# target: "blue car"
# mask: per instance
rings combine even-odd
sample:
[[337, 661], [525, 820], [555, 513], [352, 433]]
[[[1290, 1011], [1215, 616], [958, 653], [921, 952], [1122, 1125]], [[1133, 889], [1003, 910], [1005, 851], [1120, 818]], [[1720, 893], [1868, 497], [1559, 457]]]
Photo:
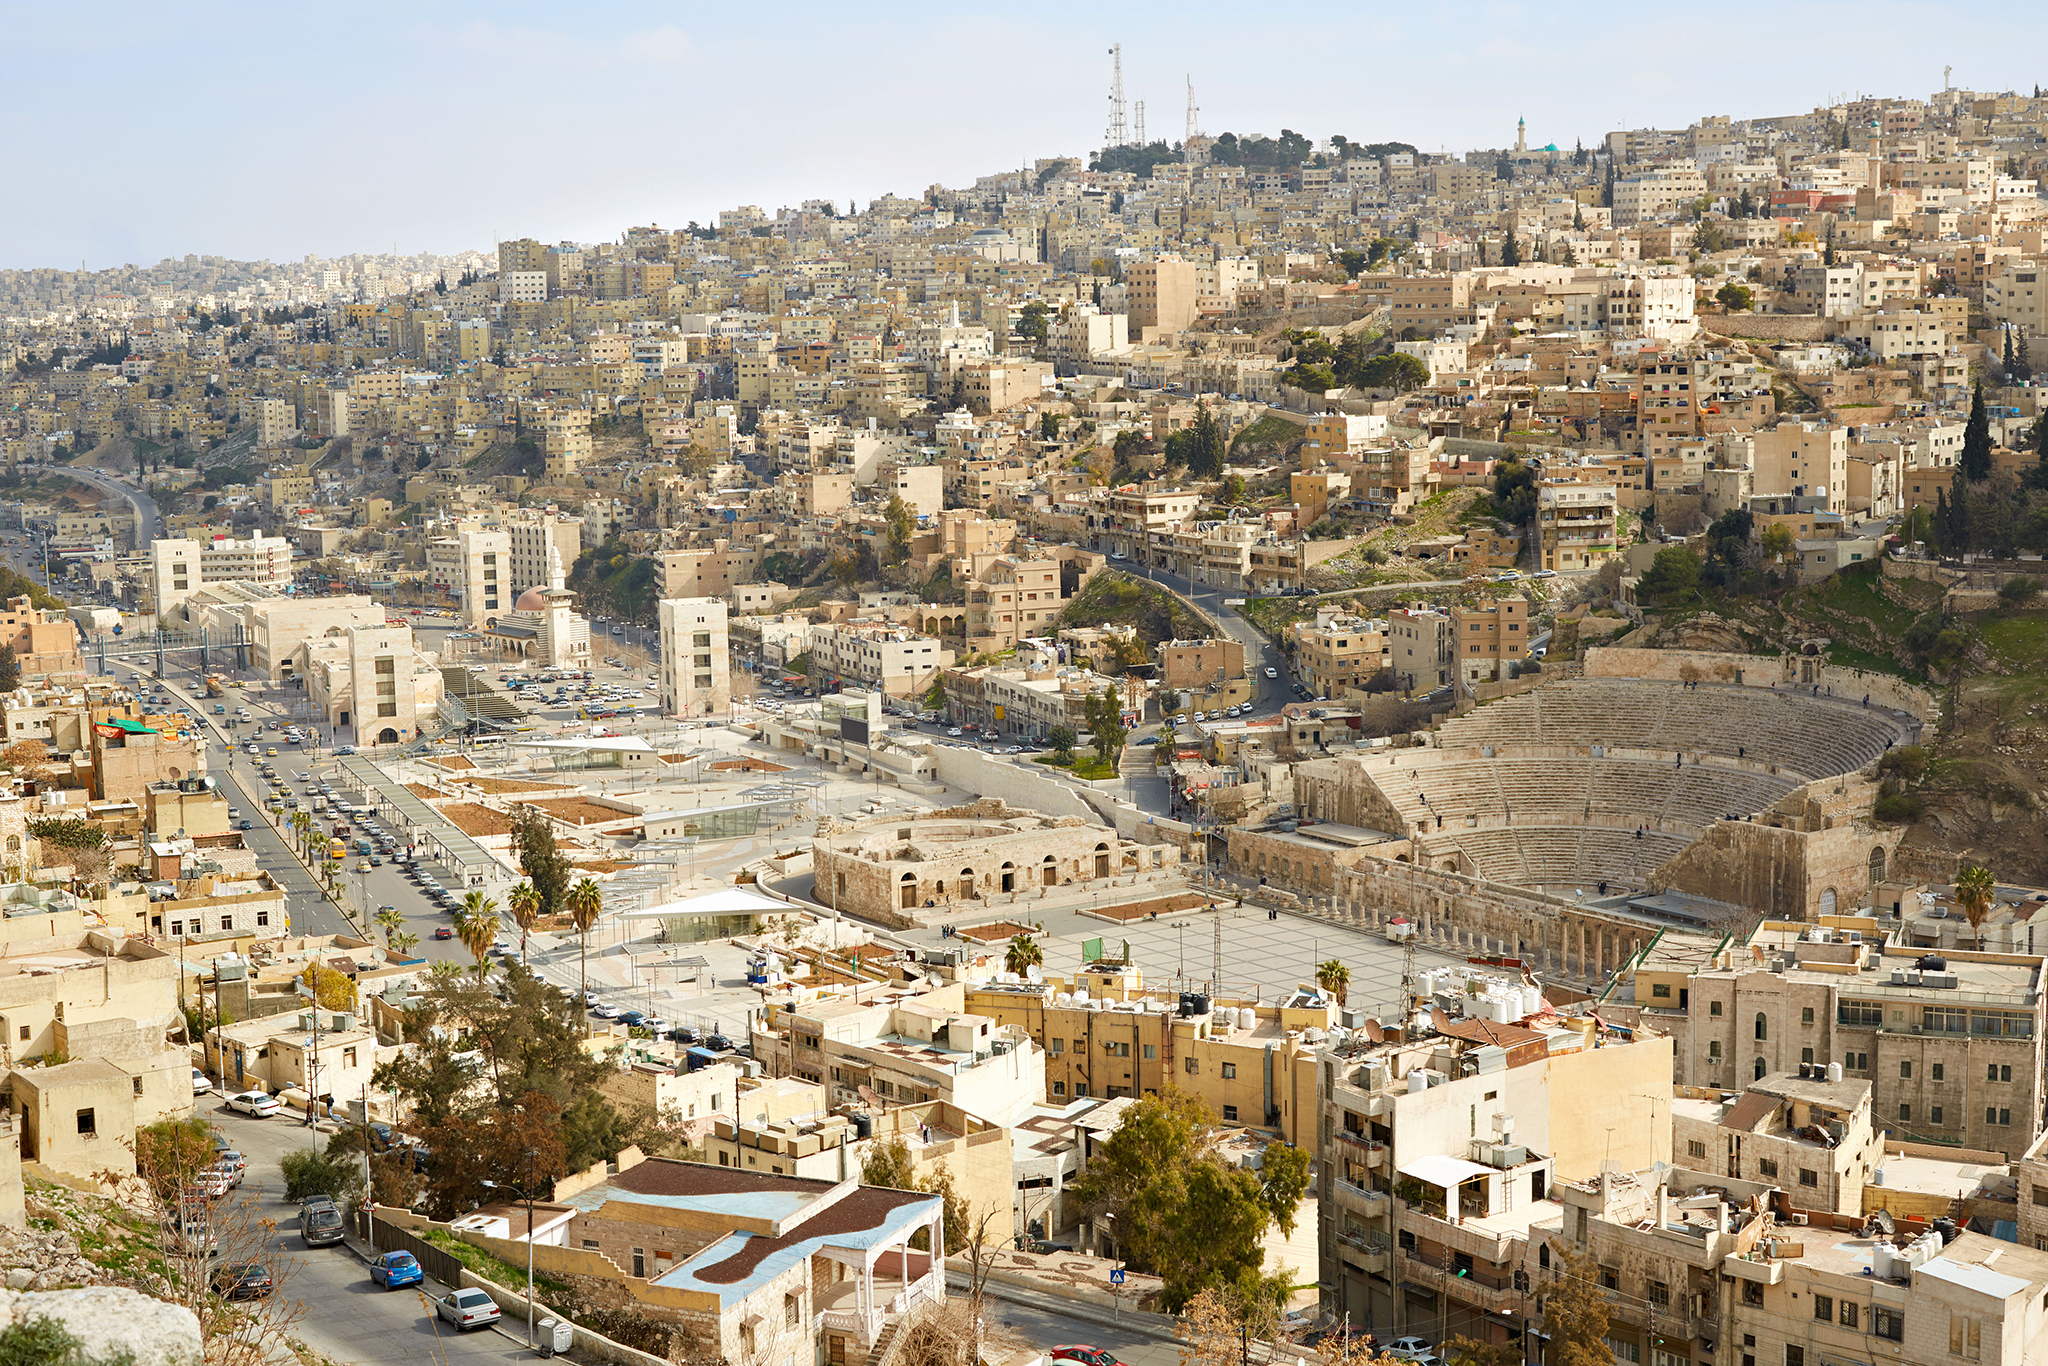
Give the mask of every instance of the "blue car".
[[621, 1012], [617, 1018], [620, 1022], [632, 1027], [644, 1025], [647, 1018], [644, 1012], [629, 1010]]
[[423, 1279], [423, 1271], [416, 1259], [411, 1253], [403, 1251], [390, 1251], [381, 1254], [372, 1262], [370, 1272], [372, 1281], [390, 1290], [421, 1283]]

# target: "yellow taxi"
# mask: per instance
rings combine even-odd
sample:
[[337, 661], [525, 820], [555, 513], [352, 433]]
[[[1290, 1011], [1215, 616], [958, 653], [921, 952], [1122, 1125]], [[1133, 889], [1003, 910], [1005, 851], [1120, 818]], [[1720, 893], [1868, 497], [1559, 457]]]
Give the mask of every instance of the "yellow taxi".
[[274, 747], [267, 747], [265, 750], [265, 757], [276, 757], [279, 751]]

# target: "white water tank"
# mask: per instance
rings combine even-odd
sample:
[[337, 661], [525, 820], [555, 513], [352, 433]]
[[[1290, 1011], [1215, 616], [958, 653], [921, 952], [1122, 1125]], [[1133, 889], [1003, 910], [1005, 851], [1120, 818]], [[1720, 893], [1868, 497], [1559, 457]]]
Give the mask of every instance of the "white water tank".
[[1257, 1028], [1257, 1017], [1255, 1009], [1248, 1007], [1241, 1007], [1238, 1011], [1238, 1021], [1240, 1027], [1248, 1030]]
[[1086, 1003], [1090, 998], [1090, 992], [1085, 988], [1077, 988], [1074, 992], [1074, 997], [1077, 1002]]
[[1055, 997], [1056, 1006], [1062, 1008], [1070, 1008], [1074, 1002], [1072, 994], [1068, 992], [1058, 992]]
[[1837, 1083], [1841, 1081], [1843, 1076], [1843, 1065], [1838, 1062], [1830, 1062], [1827, 1068], [1827, 1080], [1832, 1083]]
[[1408, 1091], [1412, 1093], [1428, 1090], [1428, 1079], [1423, 1069], [1417, 1068], [1410, 1071], [1406, 1078]]
[[1342, 1047], [1348, 1041], [1349, 1035], [1347, 1030], [1341, 1026], [1332, 1026], [1328, 1032], [1327, 1037], [1331, 1047]]

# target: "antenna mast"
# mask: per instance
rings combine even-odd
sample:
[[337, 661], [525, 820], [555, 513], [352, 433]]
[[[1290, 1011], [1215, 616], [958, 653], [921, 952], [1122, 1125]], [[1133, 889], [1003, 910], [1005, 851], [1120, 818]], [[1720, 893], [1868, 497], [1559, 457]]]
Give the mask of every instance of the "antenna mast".
[[1109, 98], [1110, 107], [1109, 120], [1105, 138], [1105, 149], [1127, 145], [1126, 111], [1121, 68], [1121, 42], [1112, 45], [1109, 51], [1113, 58], [1113, 74], [1112, 87]]
[[1134, 143], [1141, 147], [1146, 146], [1145, 125], [1145, 103], [1142, 99], [1134, 102], [1133, 135]]

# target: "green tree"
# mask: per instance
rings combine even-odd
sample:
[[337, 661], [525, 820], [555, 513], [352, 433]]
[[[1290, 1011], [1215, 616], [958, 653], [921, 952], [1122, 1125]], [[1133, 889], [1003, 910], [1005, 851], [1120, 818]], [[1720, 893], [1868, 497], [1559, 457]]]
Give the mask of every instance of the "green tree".
[[1042, 346], [1049, 336], [1048, 308], [1044, 303], [1033, 301], [1022, 306], [1015, 329], [1020, 337]]
[[21, 686], [21, 669], [15, 650], [11, 644], [0, 644], [0, 692], [12, 692]]
[[1340, 1007], [1345, 1005], [1351, 973], [1348, 966], [1339, 959], [1330, 959], [1319, 965], [1316, 971], [1316, 981], [1321, 990], [1335, 998]]
[[1650, 569], [1638, 582], [1639, 591], [1653, 601], [1661, 603], [1675, 602], [1696, 592], [1701, 568], [1698, 556], [1686, 546], [1669, 546], [1657, 552]]
[[578, 936], [579, 946], [579, 998], [587, 989], [587, 943], [589, 931], [595, 926], [603, 911], [603, 895], [601, 887], [593, 879], [586, 877], [578, 881], [565, 897], [565, 907]]
[[525, 963], [527, 941], [539, 917], [539, 896], [530, 882], [522, 881], [509, 890], [506, 897], [506, 909], [514, 925], [520, 932], [521, 961]]
[[1198, 404], [1196, 414], [1189, 428], [1190, 442], [1187, 455], [1187, 469], [1193, 477], [1206, 479], [1219, 477], [1223, 471], [1226, 452], [1225, 443], [1210, 406], [1206, 404]]
[[1307, 1192], [1311, 1178], [1311, 1159], [1307, 1151], [1279, 1140], [1268, 1142], [1263, 1152], [1260, 1173], [1260, 1197], [1267, 1214], [1287, 1238], [1292, 1236], [1300, 1202]]
[[1614, 1355], [1606, 1343], [1608, 1318], [1605, 1300], [1595, 1281], [1593, 1263], [1589, 1257], [1572, 1253], [1559, 1244], [1552, 1244], [1552, 1258], [1561, 1259], [1560, 1275], [1541, 1294], [1543, 1326], [1550, 1343], [1548, 1359], [1558, 1366], [1614, 1366]]
[[793, 587], [801, 584], [808, 575], [802, 557], [790, 551], [778, 551], [765, 557], [760, 565], [764, 578]]
[[1019, 976], [1025, 975], [1030, 968], [1041, 966], [1043, 961], [1042, 950], [1028, 934], [1018, 933], [1008, 942], [1005, 955], [1005, 970]]
[[1515, 232], [1511, 231], [1507, 234], [1503, 244], [1501, 260], [1502, 265], [1511, 267], [1520, 265], [1522, 261], [1522, 253], [1518, 239]]
[[1991, 458], [1992, 444], [1989, 430], [1988, 415], [1980, 381], [1973, 386], [1972, 406], [1965, 430], [1959, 468], [1963, 475], [1971, 482], [1978, 482], [1988, 478], [1991, 472]]
[[358, 1202], [363, 1196], [363, 1175], [360, 1163], [346, 1152], [346, 1145], [342, 1145], [343, 1151], [336, 1151], [338, 1134], [329, 1139], [326, 1150], [318, 1151], [308, 1148], [294, 1148], [281, 1157], [280, 1166], [285, 1182], [285, 1197], [287, 1201], [301, 1202], [315, 1195], [327, 1195], [340, 1204]]
[[1981, 953], [1984, 946], [1983, 925], [1995, 902], [1996, 885], [1993, 875], [1987, 867], [1979, 864], [1968, 864], [1963, 867], [1956, 878], [1955, 891], [1958, 903], [1966, 921], [1978, 937], [1978, 948]]
[[1428, 383], [1430, 379], [1429, 368], [1416, 357], [1404, 352], [1390, 352], [1372, 358], [1359, 370], [1359, 383], [1366, 387], [1391, 389], [1404, 393]]
[[1050, 411], [1040, 413], [1040, 436], [1043, 441], [1055, 441], [1059, 439], [1061, 424], [1061, 415]]
[[888, 530], [888, 545], [891, 564], [901, 563], [907, 557], [916, 527], [915, 515], [899, 494], [892, 494], [884, 514]]
[[500, 925], [496, 902], [479, 891], [471, 891], [467, 895], [461, 908], [456, 914], [456, 936], [476, 961], [477, 976], [480, 982], [488, 970], [488, 953], [495, 941]]
[[1767, 527], [1760, 539], [1761, 550], [1774, 560], [1782, 563], [1785, 557], [1794, 550], [1795, 540], [1790, 527], [1786, 523], [1779, 522]]
[[1753, 302], [1753, 292], [1746, 286], [1733, 282], [1722, 284], [1715, 296], [1718, 302], [1731, 311], [1740, 311], [1749, 309]]
[[1077, 738], [1075, 731], [1067, 725], [1057, 725], [1049, 729], [1046, 740], [1056, 755], [1070, 755]]
[[558, 848], [549, 818], [538, 809], [527, 805], [515, 805], [511, 810], [512, 824], [510, 848], [520, 869], [538, 897], [535, 912], [538, 919], [552, 917], [560, 911], [574, 871], [573, 867]]
[[1536, 509], [1535, 477], [1533, 471], [1520, 460], [1512, 457], [1497, 463], [1493, 480], [1493, 498], [1496, 509], [1503, 518], [1516, 525], [1526, 525], [1534, 520]]
[[1099, 694], [1091, 694], [1085, 704], [1085, 718], [1090, 730], [1092, 745], [1099, 760], [1106, 763], [1115, 762], [1127, 738], [1127, 729], [1123, 726], [1120, 699], [1114, 685], [1104, 687]]

